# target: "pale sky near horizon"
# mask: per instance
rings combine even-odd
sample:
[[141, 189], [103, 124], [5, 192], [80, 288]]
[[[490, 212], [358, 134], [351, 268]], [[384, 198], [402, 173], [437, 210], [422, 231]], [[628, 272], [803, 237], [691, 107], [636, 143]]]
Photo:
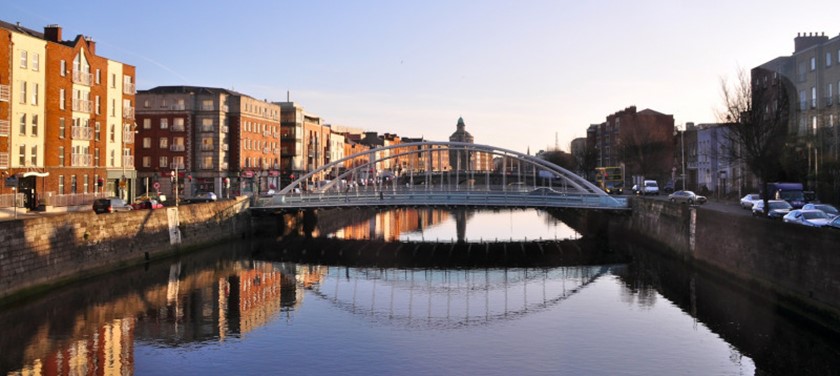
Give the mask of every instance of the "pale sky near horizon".
[[603, 122], [608, 115], [632, 105], [674, 115], [676, 124], [716, 122], [715, 112], [720, 106], [720, 78], [734, 78], [739, 67], [748, 69], [793, 51], [793, 39], [798, 32], [820, 32], [832, 38], [840, 34], [840, 1], [783, 2], [775, 0], [722, 1], [437, 1], [241, 1], [220, 3], [212, 1], [118, 1], [60, 2], [44, 0], [7, 0], [0, 3], [0, 19], [38, 31], [48, 24], [61, 24], [65, 40], [82, 33], [97, 41], [97, 55], [136, 66], [138, 90], [163, 85], [189, 85], [228, 88], [259, 99], [284, 102], [287, 96], [328, 123], [407, 137], [447, 140], [461, 115], [476, 142], [531, 153], [558, 145], [566, 151], [572, 138], [583, 137], [589, 124]]

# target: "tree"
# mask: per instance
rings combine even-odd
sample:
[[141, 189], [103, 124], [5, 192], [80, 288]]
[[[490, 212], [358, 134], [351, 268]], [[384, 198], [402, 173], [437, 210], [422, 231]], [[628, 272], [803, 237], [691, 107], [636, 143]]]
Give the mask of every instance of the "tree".
[[[766, 187], [766, 183], [783, 175], [781, 159], [787, 138], [793, 103], [791, 96], [795, 91], [790, 80], [778, 73], [761, 68], [754, 68], [751, 73], [751, 80], [743, 69], [739, 69], [736, 80], [730, 83], [721, 78], [721, 92], [724, 108], [718, 111], [718, 120], [729, 125], [728, 140], [728, 149], [725, 153], [731, 161], [741, 161], [758, 178], [761, 187]], [[766, 204], [768, 195], [764, 194], [765, 211], [769, 210]]]

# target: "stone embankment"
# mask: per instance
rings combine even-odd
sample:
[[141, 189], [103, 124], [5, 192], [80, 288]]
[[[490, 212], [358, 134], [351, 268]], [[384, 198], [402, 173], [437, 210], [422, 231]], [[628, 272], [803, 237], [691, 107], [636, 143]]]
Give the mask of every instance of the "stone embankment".
[[656, 200], [637, 198], [632, 201], [633, 214], [611, 221], [611, 230], [619, 234], [612, 239], [640, 238], [656, 249], [661, 249], [675, 257], [717, 273], [723, 274], [738, 285], [766, 293], [790, 309], [833, 326], [840, 322], [840, 253], [837, 246], [840, 242], [840, 231], [826, 228], [813, 228], [718, 211], [702, 207], [693, 207]]
[[236, 199], [203, 204], [195, 204], [155, 210], [142, 210], [98, 215], [90, 211], [54, 215], [32, 216], [17, 220], [0, 222], [0, 300], [10, 300], [76, 279], [188, 250], [232, 238], [243, 237], [250, 233], [249, 202], [245, 196]]

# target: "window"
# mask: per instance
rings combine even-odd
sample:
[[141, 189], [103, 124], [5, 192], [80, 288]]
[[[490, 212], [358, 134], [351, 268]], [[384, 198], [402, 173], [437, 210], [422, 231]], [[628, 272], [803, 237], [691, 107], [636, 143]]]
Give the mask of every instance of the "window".
[[169, 147], [168, 142], [168, 138], [166, 137], [161, 137], [159, 140], [159, 147], [162, 149], [166, 149]]
[[24, 145], [20, 145], [19, 148], [19, 165], [21, 166], [25, 166], [26, 162], [26, 146]]
[[59, 121], [59, 139], [63, 139], [65, 138], [66, 126], [65, 118], [60, 118]]
[[812, 86], [811, 89], [811, 108], [816, 108], [817, 104], [817, 98], [816, 87]]
[[95, 114], [99, 115], [101, 113], [100, 111], [101, 107], [100, 96], [96, 96], [95, 99]]
[[825, 63], [826, 67], [830, 67], [832, 64], [832, 54], [829, 52], [827, 52], [825, 56]]
[[31, 135], [33, 136], [37, 136], [38, 134], [38, 124], [39, 118], [37, 114], [33, 114], [32, 116], [31, 131]]
[[164, 168], [168, 168], [167, 157], [165, 156], [161, 156], [159, 159], [159, 167]]
[[813, 71], [816, 69], [816, 57], [811, 57], [810, 60], [810, 70]]
[[66, 77], [66, 62], [65, 60], [61, 60], [60, 63], [60, 76], [64, 77], [65, 75]]
[[111, 123], [113, 124], [110, 124], [109, 133], [109, 138], [111, 142], [115, 142], [115, 138], [116, 132], [115, 124]]
[[24, 81], [19, 81], [20, 85], [20, 96], [19, 103], [24, 104], [26, 103], [27, 87], [27, 83]]
[[65, 89], [61, 88], [60, 90], [59, 88], [59, 108], [62, 110], [66, 109], [65, 108], [65, 104], [66, 98], [65, 93]]
[[72, 194], [75, 194], [77, 191], [77, 179], [76, 175], [71, 175], [71, 185], [70, 190]]
[[19, 131], [21, 135], [25, 135], [26, 133], [26, 129], [27, 123], [26, 114], [22, 114], [20, 117], [19, 127]]
[[168, 129], [168, 119], [164, 118], [160, 119], [160, 129]]
[[32, 60], [32, 70], [37, 71], [41, 70], [40, 69], [40, 57], [38, 53], [33, 53]]
[[37, 145], [35, 145], [31, 147], [31, 153], [30, 158], [31, 162], [31, 166], [38, 166], [37, 155], [38, 155], [37, 152], [38, 148]]
[[149, 108], [150, 106], [150, 100], [146, 99], [145, 101], [144, 99], [144, 108]]
[[115, 74], [111, 74], [110, 79], [110, 84], [109, 82], [111, 88], [115, 88], [116, 86], [116, 76]]
[[64, 177], [63, 175], [59, 175], [58, 182], [58, 194], [63, 195], [65, 190], [64, 188], [65, 186]]
[[174, 118], [173, 121], [173, 131], [183, 131], [185, 130], [184, 125], [184, 118]]
[[95, 122], [95, 141], [100, 141], [101, 137], [101, 125], [99, 121]]
[[149, 156], [144, 156], [142, 159], [142, 166], [146, 168], [150, 168], [151, 166], [151, 157]]
[[115, 165], [115, 150], [110, 150], [110, 158], [109, 163], [111, 167], [114, 167]]
[[148, 149], [151, 148], [151, 138], [149, 137], [144, 137], [143, 140], [143, 147], [144, 149]]
[[164, 97], [161, 101], [161, 107], [164, 108], [167, 106], [167, 101]]
[[101, 78], [101, 73], [100, 69], [96, 69], [95, 72], [95, 82], [96, 84], [100, 84]]
[[83, 176], [83, 193], [88, 193], [89, 184], [88, 180], [89, 176], [86, 174], [84, 175]]
[[37, 105], [38, 103], [39, 88], [39, 84], [38, 83], [34, 83], [33, 86], [31, 103], [34, 105]]
[[109, 115], [113, 117], [117, 115], [115, 113], [116, 107], [116, 99], [112, 99], [112, 102], [110, 110], [111, 110]]
[[65, 165], [65, 152], [64, 154], [65, 149], [64, 146], [59, 146], [58, 148], [58, 152], [59, 166], [64, 167]]
[[22, 50], [20, 54], [20, 67], [25, 69], [26, 68], [28, 67], [28, 62], [27, 51], [23, 50]]
[[143, 119], [143, 129], [151, 129], [151, 120], [150, 118], [147, 118]]
[[98, 167], [99, 166], [100, 158], [100, 150], [99, 148], [95, 148], [94, 157], [94, 166]]
[[202, 120], [202, 131], [205, 132], [211, 132], [214, 130], [213, 127], [213, 119], [209, 118], [205, 118], [203, 119]]

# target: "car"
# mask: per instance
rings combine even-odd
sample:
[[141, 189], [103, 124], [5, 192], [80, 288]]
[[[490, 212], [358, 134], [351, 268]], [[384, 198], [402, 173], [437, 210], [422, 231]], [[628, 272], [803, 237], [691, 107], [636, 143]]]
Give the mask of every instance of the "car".
[[673, 193], [668, 196], [670, 202], [675, 203], [686, 203], [690, 205], [697, 203], [698, 204], [704, 204], [707, 200], [705, 196], [698, 195], [691, 191], [684, 190], [680, 190]]
[[120, 211], [129, 211], [133, 209], [133, 208], [120, 198], [113, 197], [109, 198], [101, 198], [94, 200], [92, 207], [94, 212], [97, 214], [117, 212]]
[[840, 211], [832, 205], [828, 204], [811, 203], [803, 205], [802, 209], [819, 210], [825, 212], [828, 216], [832, 218], [840, 215]]
[[[781, 219], [785, 215], [790, 212], [793, 208], [787, 201], [781, 200], [769, 200], [768, 203], [769, 211], [768, 209], [767, 217], [773, 219]], [[753, 216], [757, 216], [764, 217], [764, 200], [755, 202], [751, 210]]]
[[740, 204], [741, 208], [746, 209], [751, 209], [753, 206], [755, 202], [760, 201], [762, 200], [759, 194], [755, 193], [751, 193], [746, 195], [740, 199]]
[[190, 203], [211, 202], [217, 201], [217, 196], [214, 192], [198, 191], [192, 197], [185, 200]]
[[783, 222], [796, 224], [813, 227], [822, 227], [829, 223], [831, 219], [825, 212], [815, 209], [797, 209], [791, 211], [783, 217]]
[[611, 194], [616, 194], [620, 195], [623, 194], [623, 183], [619, 182], [606, 182], [605, 185], [605, 189], [606, 193]]
[[840, 229], [840, 216], [838, 216], [834, 218], [823, 227], [827, 227], [835, 229]]
[[539, 187], [530, 191], [529, 194], [530, 195], [542, 196], [547, 195], [561, 195], [562, 193], [548, 187]]
[[644, 180], [643, 186], [642, 189], [642, 193], [645, 195], [659, 195], [659, 190], [658, 183], [654, 180]]
[[131, 206], [134, 210], [139, 210], [150, 209], [150, 210], [163, 208], [164, 205], [153, 199], [142, 199], [134, 202]]

